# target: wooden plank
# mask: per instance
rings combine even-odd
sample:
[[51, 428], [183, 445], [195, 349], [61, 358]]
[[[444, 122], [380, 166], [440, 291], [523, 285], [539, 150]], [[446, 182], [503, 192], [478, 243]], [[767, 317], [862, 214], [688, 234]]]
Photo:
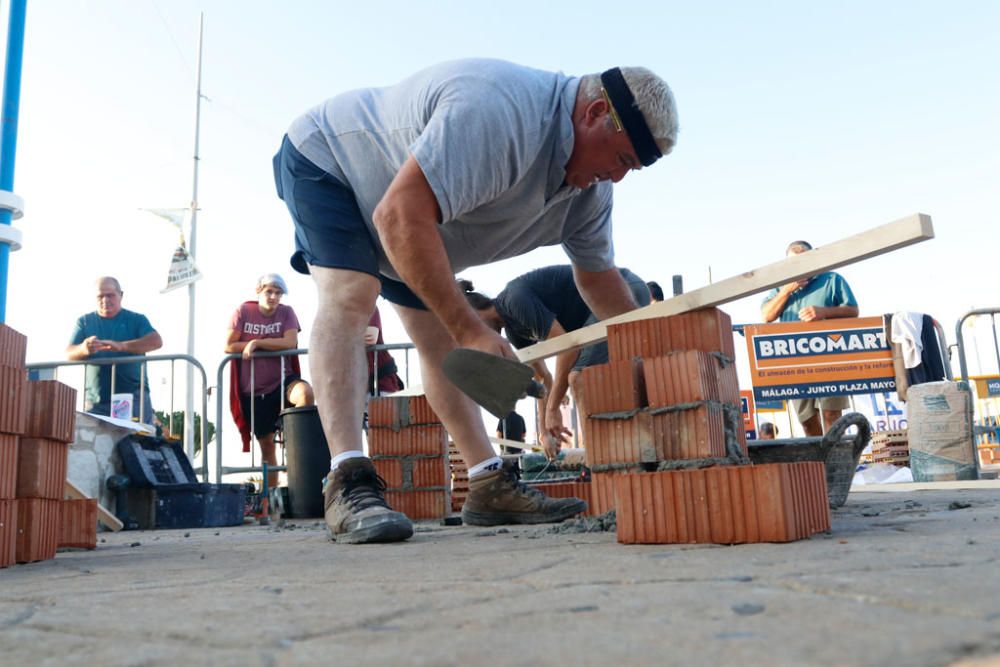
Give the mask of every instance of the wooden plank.
[[[98, 517], [100, 521], [112, 531], [117, 532], [123, 529], [123, 524], [114, 514], [98, 503]], [[64, 491], [65, 495], [73, 499], [90, 499], [87, 495], [70, 481], [66, 480], [64, 486]]]
[[896, 250], [934, 237], [930, 215], [914, 214], [898, 220], [814, 249], [692, 291], [538, 343], [517, 351], [517, 355], [522, 362], [528, 363], [587, 345], [605, 340], [609, 324], [674, 315], [702, 308], [712, 307], [739, 299], [803, 278]]
[[536, 444], [493, 437], [489, 435], [488, 439], [493, 444], [521, 450], [524, 451], [530, 450], [537, 451], [541, 451], [541, 447]]

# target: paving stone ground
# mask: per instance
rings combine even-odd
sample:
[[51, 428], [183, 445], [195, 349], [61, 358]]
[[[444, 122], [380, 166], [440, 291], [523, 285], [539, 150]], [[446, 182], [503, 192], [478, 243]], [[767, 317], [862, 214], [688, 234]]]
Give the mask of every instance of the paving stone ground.
[[791, 544], [619, 546], [611, 533], [552, 533], [546, 527], [474, 528], [421, 524], [412, 540], [398, 545], [339, 545], [329, 542], [320, 522], [294, 521], [282, 526], [103, 534], [97, 551], [62, 552], [55, 560], [0, 570], [0, 664], [9, 665], [447, 665], [869, 665], [1000, 665], [1000, 490], [994, 482], [971, 489], [908, 490], [894, 493], [852, 492], [845, 507], [833, 513], [832, 532]]

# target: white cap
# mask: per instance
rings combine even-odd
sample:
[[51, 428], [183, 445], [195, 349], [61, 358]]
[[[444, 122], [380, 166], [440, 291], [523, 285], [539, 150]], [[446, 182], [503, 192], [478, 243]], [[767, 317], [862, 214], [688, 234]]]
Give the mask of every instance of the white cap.
[[258, 293], [264, 286], [272, 285], [280, 289], [284, 294], [288, 294], [288, 291], [286, 283], [280, 275], [276, 273], [268, 273], [259, 277], [257, 283], [257, 288]]

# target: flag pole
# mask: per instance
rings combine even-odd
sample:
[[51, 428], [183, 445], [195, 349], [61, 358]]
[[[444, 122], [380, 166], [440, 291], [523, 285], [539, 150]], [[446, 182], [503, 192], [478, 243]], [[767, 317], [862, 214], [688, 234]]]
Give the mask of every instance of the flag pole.
[[[190, 209], [190, 219], [189, 250], [192, 261], [196, 261], [197, 253], [198, 176], [199, 172], [200, 109], [203, 95], [201, 90], [202, 70], [203, 30], [204, 15], [202, 11], [199, 21], [199, 31], [197, 69], [195, 127], [193, 165], [193, 188]], [[185, 444], [189, 458], [194, 458], [194, 367], [188, 363], [186, 378], [187, 391], [185, 413]], [[195, 353], [195, 320], [196, 284], [193, 280], [188, 286], [188, 323], [187, 354], [193, 357]], [[203, 457], [207, 457], [207, 443], [202, 443], [201, 452]], [[201, 419], [207, 419], [207, 415], [202, 415]]]
[[2, 102], [2, 119], [0, 123], [0, 324], [5, 323], [8, 283], [9, 252], [20, 248], [20, 232], [12, 226], [12, 220], [21, 217], [23, 206], [20, 198], [13, 194], [15, 156], [17, 137], [25, 22], [26, 0], [13, 0], [10, 4], [8, 27], [8, 38]]

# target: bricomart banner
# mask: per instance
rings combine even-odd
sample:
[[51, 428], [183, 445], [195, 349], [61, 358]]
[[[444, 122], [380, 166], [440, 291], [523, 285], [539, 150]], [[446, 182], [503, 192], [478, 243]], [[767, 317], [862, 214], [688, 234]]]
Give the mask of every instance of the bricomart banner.
[[881, 317], [867, 317], [826, 320], [813, 322], [789, 322], [744, 326], [748, 349], [754, 397], [757, 401], [767, 401], [856, 394], [895, 392], [895, 380], [890, 347], [886, 338]]

